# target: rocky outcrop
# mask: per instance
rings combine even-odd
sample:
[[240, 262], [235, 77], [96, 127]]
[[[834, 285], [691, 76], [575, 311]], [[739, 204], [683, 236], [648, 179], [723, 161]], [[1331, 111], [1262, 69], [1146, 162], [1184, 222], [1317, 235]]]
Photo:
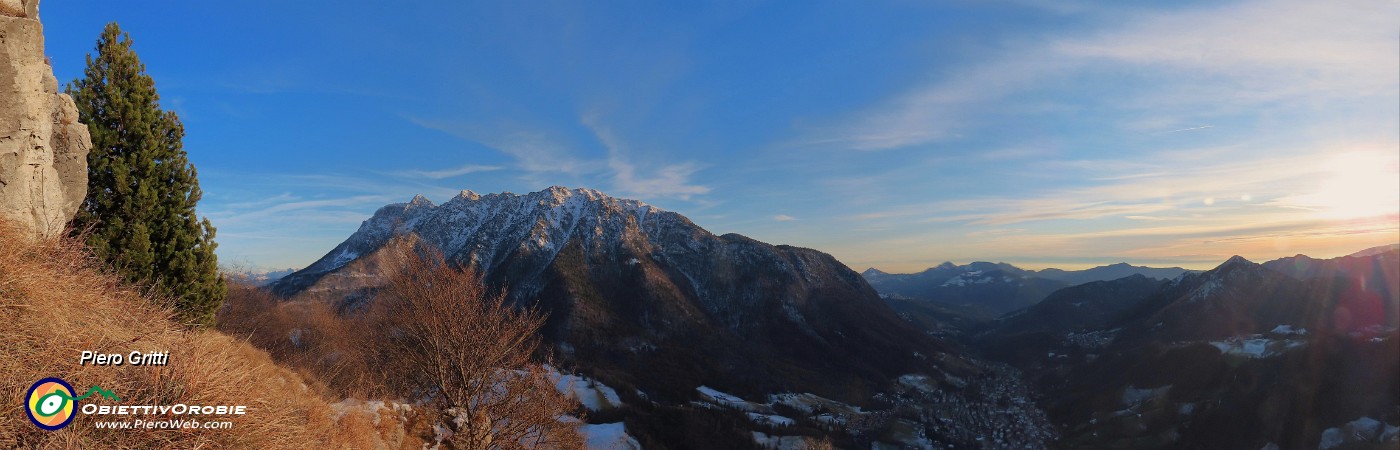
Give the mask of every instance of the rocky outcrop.
[[87, 127], [78, 122], [78, 112], [72, 99], [59, 91], [53, 72], [44, 54], [42, 26], [38, 19], [38, 0], [0, 0], [0, 218], [31, 229], [36, 237], [57, 236], [79, 207], [86, 194], [87, 178], [87, 155], [92, 145]]
[[38, 19], [38, 0], [0, 0], [0, 16], [15, 17], [24, 17]]

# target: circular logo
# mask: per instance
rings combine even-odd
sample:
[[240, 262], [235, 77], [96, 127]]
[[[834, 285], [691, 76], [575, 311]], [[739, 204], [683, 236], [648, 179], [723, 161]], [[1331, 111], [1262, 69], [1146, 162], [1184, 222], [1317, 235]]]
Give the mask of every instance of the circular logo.
[[26, 411], [31, 421], [37, 426], [46, 430], [57, 430], [69, 425], [75, 416], [76, 403], [74, 399], [74, 390], [68, 383], [61, 379], [52, 377], [42, 379], [33, 384], [26, 395]]

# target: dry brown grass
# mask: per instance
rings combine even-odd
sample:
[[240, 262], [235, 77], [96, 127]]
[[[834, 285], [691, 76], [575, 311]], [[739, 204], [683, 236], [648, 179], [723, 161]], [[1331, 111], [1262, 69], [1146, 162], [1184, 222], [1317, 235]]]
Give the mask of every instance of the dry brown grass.
[[[359, 448], [367, 435], [379, 434], [373, 428], [339, 431], [338, 426], [351, 425], [357, 414], [345, 414], [337, 425], [328, 404], [300, 375], [276, 364], [267, 353], [216, 331], [183, 329], [172, 321], [170, 312], [102, 270], [75, 239], [30, 242], [8, 224], [0, 223], [0, 347], [0, 447], [65, 448]], [[107, 416], [78, 415], [67, 428], [47, 432], [30, 424], [22, 401], [30, 384], [46, 376], [66, 379], [80, 394], [92, 386], [106, 387], [122, 399], [118, 402], [95, 397], [79, 402], [116, 405], [247, 405], [248, 413], [242, 416], [206, 416], [210, 419], [232, 421], [232, 429], [132, 430], [101, 430], [93, 425]], [[79, 365], [81, 350], [125, 354], [135, 351], [170, 351], [169, 366], [157, 367]], [[164, 417], [126, 416], [157, 421]]]
[[313, 388], [329, 398], [392, 398], [392, 393], [382, 386], [383, 370], [371, 366], [365, 351], [373, 346], [373, 334], [366, 331], [369, 324], [354, 317], [341, 317], [327, 303], [314, 301], [284, 301], [265, 290], [253, 286], [230, 283], [228, 296], [217, 316], [217, 329], [266, 351], [278, 362], [300, 373], [313, 382]]

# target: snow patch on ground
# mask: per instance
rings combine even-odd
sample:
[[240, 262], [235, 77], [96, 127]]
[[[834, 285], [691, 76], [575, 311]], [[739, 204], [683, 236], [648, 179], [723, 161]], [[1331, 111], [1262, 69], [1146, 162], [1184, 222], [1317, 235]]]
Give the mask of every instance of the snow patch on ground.
[[784, 393], [768, 396], [769, 404], [782, 404], [810, 414], [817, 410], [822, 409], [844, 415], [863, 414], [862, 408], [808, 393]]
[[599, 411], [618, 407], [624, 405], [614, 389], [602, 383], [587, 377], [569, 374], [563, 374], [551, 366], [545, 365], [546, 370], [560, 392], [576, 399], [591, 411]]
[[1233, 337], [1226, 340], [1209, 342], [1223, 354], [1233, 356], [1240, 356], [1252, 359], [1260, 359], [1276, 356], [1290, 350], [1306, 346], [1306, 341], [1289, 339], [1274, 339], [1263, 337], [1259, 334], [1245, 337]]
[[851, 417], [862, 415], [861, 408], [808, 393], [786, 393], [770, 395], [765, 403], [752, 402], [731, 394], [725, 393], [706, 386], [701, 386], [696, 389], [702, 397], [702, 401], [694, 402], [696, 406], [711, 408], [724, 407], [744, 411], [753, 422], [766, 425], [787, 426], [795, 425], [796, 421], [792, 418], [774, 414], [773, 406], [779, 404], [793, 408], [815, 421], [835, 425], [845, 425]]
[[1302, 336], [1308, 333], [1306, 329], [1301, 327], [1296, 328], [1291, 325], [1283, 324], [1284, 325], [1279, 325], [1270, 331], [1270, 333], [1284, 335], [1297, 335]]
[[774, 414], [763, 414], [751, 412], [745, 413], [753, 422], [761, 424], [767, 424], [775, 426], [791, 426], [796, 423], [794, 419]]
[[587, 448], [591, 450], [641, 450], [640, 443], [626, 433], [623, 421], [614, 423], [582, 425], [579, 430], [584, 437]]
[[931, 380], [929, 376], [921, 374], [907, 374], [898, 377], [898, 383], [904, 386], [928, 393], [936, 391], [936, 384]]
[[745, 411], [754, 412], [765, 411], [768, 409], [767, 405], [763, 405], [745, 400], [740, 397], [722, 392], [707, 386], [702, 386], [695, 388], [701, 395], [703, 399], [710, 402], [721, 406], [725, 406]]
[[1366, 443], [1400, 444], [1400, 427], [1389, 425], [1369, 417], [1361, 417], [1340, 427], [1329, 428], [1322, 433], [1318, 449], [1327, 450], [1345, 446], [1349, 444]]

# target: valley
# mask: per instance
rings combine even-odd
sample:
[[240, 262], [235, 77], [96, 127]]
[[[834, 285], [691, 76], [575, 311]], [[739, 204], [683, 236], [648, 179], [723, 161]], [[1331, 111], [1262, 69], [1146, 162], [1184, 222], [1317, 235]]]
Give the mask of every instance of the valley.
[[[1397, 250], [1391, 248], [1330, 260], [1280, 260], [1261, 265], [1236, 257], [1207, 272], [1113, 264], [1083, 271], [1027, 271], [1005, 263], [945, 264], [911, 276], [870, 270], [858, 275], [829, 256], [813, 250], [765, 244], [739, 235], [713, 235], [677, 214], [591, 190], [556, 187], [535, 193], [480, 195], [467, 191], [439, 206], [421, 197], [381, 208], [360, 230], [316, 263], [277, 281], [269, 288], [293, 302], [322, 302], [347, 315], [368, 307], [381, 287], [376, 274], [389, 264], [379, 250], [395, 236], [414, 235], [441, 249], [450, 262], [477, 268], [492, 285], [507, 286], [513, 303], [541, 308], [549, 317], [544, 332], [550, 357], [608, 395], [589, 404], [588, 427], [622, 427], [626, 441], [644, 447], [686, 448], [686, 432], [722, 433], [729, 445], [798, 449], [824, 442], [844, 448], [1170, 448], [1309, 447], [1358, 419], [1394, 424], [1400, 413], [1396, 337]], [[1394, 425], [1382, 425], [1374, 435], [1342, 439], [1340, 445], [1392, 445]], [[666, 419], [700, 428], [668, 429]]]
[[957, 447], [980, 446], [1045, 448], [1055, 434], [1014, 369], [968, 357], [955, 344], [929, 335], [896, 315], [856, 273], [820, 251], [763, 243], [737, 235], [714, 236], [682, 216], [635, 201], [613, 198], [593, 190], [555, 187], [535, 193], [480, 195], [467, 191], [439, 206], [420, 198], [382, 208], [354, 234], [316, 263], [274, 282], [269, 289], [293, 302], [323, 303], [348, 316], [370, 307], [383, 287], [381, 275], [392, 263], [381, 250], [396, 236], [412, 235], [441, 250], [449, 261], [479, 270], [492, 285], [508, 287], [509, 297], [518, 305], [537, 307], [549, 317], [542, 331], [555, 364], [585, 374], [617, 398], [589, 415], [595, 425], [624, 422], [628, 434], [643, 445], [685, 448], [692, 443], [657, 420], [721, 424], [707, 439], [746, 443], [828, 441], [844, 448], [876, 445]]
[[1396, 269], [1400, 253], [1393, 245], [1328, 260], [1294, 257], [1257, 264], [1236, 256], [1208, 272], [1184, 272], [1171, 279], [1154, 279], [1140, 274], [1064, 288], [1030, 307], [990, 320], [962, 317], [959, 328], [941, 328], [942, 335], [962, 343], [971, 354], [1020, 368], [1062, 436], [1054, 446], [1068, 448], [1391, 448], [1400, 442], [1395, 424], [1400, 410], [1400, 368], [1397, 325]]

